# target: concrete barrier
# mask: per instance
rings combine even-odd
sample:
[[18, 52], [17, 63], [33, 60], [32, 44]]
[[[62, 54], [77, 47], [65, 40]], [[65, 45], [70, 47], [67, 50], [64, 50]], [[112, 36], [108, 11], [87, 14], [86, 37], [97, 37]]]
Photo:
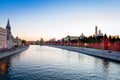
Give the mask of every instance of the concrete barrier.
[[25, 47], [16, 48], [16, 49], [3, 52], [0, 53], [0, 59], [14, 54], [25, 50], [28, 49], [29, 46], [25, 46]]
[[52, 47], [64, 49], [72, 51], [74, 51], [86, 54], [99, 57], [107, 59], [116, 61], [120, 62], [120, 52], [113, 51], [109, 52], [109, 50], [105, 50], [95, 49], [89, 48], [77, 47], [67, 46], [53, 45], [49, 45]]

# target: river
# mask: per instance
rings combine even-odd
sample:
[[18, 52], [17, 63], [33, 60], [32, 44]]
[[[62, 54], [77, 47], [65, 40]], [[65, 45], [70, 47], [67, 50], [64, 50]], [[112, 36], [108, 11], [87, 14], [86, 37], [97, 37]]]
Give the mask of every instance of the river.
[[91, 56], [76, 52], [66, 50], [62, 49], [55, 48], [47, 46], [31, 45], [28, 49], [24, 51], [8, 57], [1, 59], [0, 60], [0, 80], [120, 80], [120, 63], [118, 63], [110, 61], [96, 57]]

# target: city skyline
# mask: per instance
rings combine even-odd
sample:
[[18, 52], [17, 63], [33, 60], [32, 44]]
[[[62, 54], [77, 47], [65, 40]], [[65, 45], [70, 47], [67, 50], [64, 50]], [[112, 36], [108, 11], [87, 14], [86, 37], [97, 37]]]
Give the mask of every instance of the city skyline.
[[101, 31], [109, 35], [120, 35], [120, 29], [119, 31], [120, 22], [119, 24], [120, 18], [120, 13], [119, 9], [120, 5], [119, 6], [120, 1], [116, 0], [71, 0], [0, 0], [0, 6], [1, 4], [0, 11], [0, 27], [1, 27], [5, 28], [7, 21], [8, 17], [10, 20], [11, 27], [12, 29], [12, 33], [15, 37], [18, 36], [27, 40], [40, 40], [38, 39], [43, 38], [46, 40], [53, 38], [61, 39], [61, 38], [66, 36], [67, 35], [80, 36], [82, 32], [83, 34], [87, 36], [94, 34], [94, 27], [97, 26], [98, 26]]

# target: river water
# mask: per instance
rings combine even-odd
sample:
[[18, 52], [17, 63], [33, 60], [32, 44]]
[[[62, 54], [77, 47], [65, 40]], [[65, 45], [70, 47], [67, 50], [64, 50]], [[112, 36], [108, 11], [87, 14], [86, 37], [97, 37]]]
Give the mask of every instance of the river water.
[[6, 58], [0, 59], [0, 80], [120, 80], [120, 63], [109, 61], [95, 57], [94, 57], [80, 53], [66, 50], [62, 49], [55, 48], [46, 46], [32, 45], [27, 50], [11, 56]]

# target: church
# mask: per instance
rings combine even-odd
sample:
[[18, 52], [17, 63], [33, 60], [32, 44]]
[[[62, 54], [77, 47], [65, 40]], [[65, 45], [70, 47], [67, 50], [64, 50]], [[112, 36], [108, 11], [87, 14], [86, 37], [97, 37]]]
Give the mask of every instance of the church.
[[3, 48], [10, 49], [13, 47], [13, 43], [11, 38], [12, 38], [11, 28], [10, 24], [9, 19], [8, 19], [6, 27], [6, 29], [5, 29], [1, 27], [0, 28], [0, 49], [5, 49]]

